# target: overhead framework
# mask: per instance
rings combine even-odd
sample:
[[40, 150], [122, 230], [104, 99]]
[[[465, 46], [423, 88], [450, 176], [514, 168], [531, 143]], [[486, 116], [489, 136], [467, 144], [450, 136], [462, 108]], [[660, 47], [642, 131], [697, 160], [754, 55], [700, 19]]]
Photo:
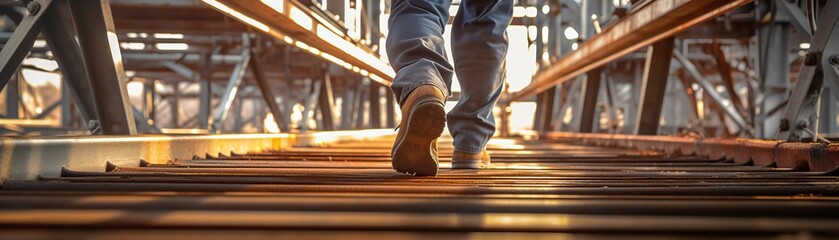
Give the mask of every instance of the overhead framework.
[[652, 1], [632, 11], [629, 15], [606, 27], [603, 31], [586, 40], [574, 51], [563, 57], [535, 75], [532, 83], [525, 88], [511, 95], [504, 101], [513, 101], [532, 96], [548, 88], [606, 64], [611, 61], [644, 47], [673, 36], [694, 26], [716, 17], [726, 12], [751, 2], [751, 0], [710, 0], [706, 1], [686, 0], [665, 0], [663, 1]]
[[[6, 95], [4, 118], [0, 120], [0, 134], [18, 135], [35, 134], [52, 135], [69, 133], [119, 135], [143, 133], [168, 133], [181, 134], [331, 130], [391, 127], [396, 125], [396, 104], [388, 87], [394, 73], [380, 55], [379, 42], [384, 36], [377, 21], [380, 17], [379, 2], [346, 6], [335, 3], [327, 10], [324, 5], [309, 1], [286, 1], [262, 2], [178, 0], [166, 1], [144, 1], [122, 0], [101, 1], [102, 25], [90, 21], [91, 16], [76, 13], [76, 1], [11, 2], [0, 6], [3, 15], [13, 20], [2, 25], [7, 33], [0, 38], [4, 43], [3, 79], [10, 87]], [[31, 88], [33, 82], [48, 82], [47, 90]], [[61, 94], [40, 94], [52, 90], [51, 85], [58, 85]], [[345, 19], [352, 11], [362, 12], [351, 19]], [[34, 93], [34, 101], [23, 101]], [[86, 36], [100, 30], [104, 33]]]
[[[537, 18], [536, 58], [539, 67], [531, 82], [520, 90], [511, 92], [501, 101], [506, 107], [517, 101], [532, 101], [531, 97], [536, 96], [537, 108], [534, 129], [544, 132], [548, 131], [603, 132], [646, 135], [669, 134], [694, 134], [702, 136], [726, 136], [793, 141], [830, 142], [825, 136], [832, 136], [839, 131], [837, 116], [837, 70], [836, 52], [830, 47], [839, 44], [839, 38], [835, 37], [837, 4], [833, 2], [805, 1], [676, 1], [663, 0], [659, 1], [633, 1], [629, 4], [612, 9], [598, 1], [582, 1], [578, 4], [564, 1], [537, 1], [543, 10]], [[578, 12], [570, 21], [567, 17], [567, 11]]]
[[206, 4], [252, 27], [323, 58], [338, 65], [366, 76], [382, 84], [388, 85], [395, 74], [391, 68], [370, 49], [354, 42], [345, 32], [341, 30], [322, 16], [317, 15], [308, 8], [296, 1], [288, 0], [266, 1], [248, 0], [244, 1], [208, 0], [201, 0]]

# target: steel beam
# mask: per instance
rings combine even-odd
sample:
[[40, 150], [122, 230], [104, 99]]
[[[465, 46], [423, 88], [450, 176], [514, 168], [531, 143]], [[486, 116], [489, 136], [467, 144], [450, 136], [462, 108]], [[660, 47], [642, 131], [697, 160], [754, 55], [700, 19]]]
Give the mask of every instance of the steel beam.
[[[813, 139], [817, 138], [813, 130], [817, 122], [816, 117], [817, 103], [826, 84], [832, 89], [839, 89], [839, 1], [828, 1], [820, 16], [811, 46], [800, 69], [798, 77], [789, 100], [779, 128], [777, 139], [787, 141], [804, 141], [805, 131]], [[839, 100], [839, 94], [834, 94], [834, 100]]]
[[365, 103], [369, 97], [368, 91], [370, 90], [369, 83], [370, 85], [370, 80], [367, 78], [363, 78], [357, 88], [354, 110], [353, 112], [355, 120], [354, 129], [360, 129], [365, 128], [366, 125], [364, 116], [366, 112], [366, 107]]
[[675, 39], [671, 37], [655, 43], [647, 49], [647, 57], [644, 69], [642, 87], [640, 93], [639, 105], [636, 124], [635, 133], [639, 135], [656, 135], [659, 127], [660, 116], [668, 78], [669, 77], [670, 63], [673, 55], [674, 43]]
[[53, 3], [53, 7], [48, 9], [44, 20], [43, 33], [45, 39], [49, 47], [52, 51], [63, 77], [63, 83], [68, 86], [69, 91], [72, 96], [82, 118], [85, 122], [98, 119], [96, 108], [96, 103], [92, 93], [92, 87], [83, 56], [79, 45], [75, 39], [76, 34], [73, 24], [72, 26], [73, 19], [68, 0], [58, 0]]
[[731, 67], [727, 61], [725, 53], [721, 47], [721, 44], [717, 43], [713, 43], [711, 47], [711, 53], [714, 57], [716, 64], [717, 64], [720, 76], [723, 82], [726, 87], [731, 103], [741, 115], [747, 123], [750, 118], [752, 114], [748, 112], [744, 106], [740, 97], [737, 93], [734, 82], [734, 78], [731, 76], [732, 71]]
[[19, 83], [21, 79], [19, 73], [17, 73], [12, 75], [12, 78], [7, 82], [8, 87], [4, 89], [6, 94], [6, 98], [5, 102], [6, 106], [6, 110], [4, 118], [15, 119], [19, 118], [20, 88]]
[[[777, 136], [782, 117], [781, 112], [786, 105], [789, 96], [790, 74], [791, 71], [789, 59], [789, 54], [790, 50], [789, 43], [789, 23], [783, 22], [774, 21], [763, 26], [759, 27], [758, 44], [759, 51], [757, 65], [758, 78], [762, 81], [760, 88], [763, 96], [763, 100], [759, 102], [759, 110], [755, 120], [756, 132], [756, 138], [760, 138], [765, 139]], [[776, 15], [781, 15], [779, 11], [775, 11]], [[761, 4], [757, 7], [763, 7]]]
[[326, 66], [321, 68], [322, 76], [322, 85], [320, 89], [319, 98], [318, 102], [322, 120], [322, 125], [321, 130], [330, 131], [336, 130], [334, 120], [335, 115], [333, 91], [331, 77], [328, 72]]
[[[213, 94], [212, 85], [212, 69], [214, 65], [212, 60], [213, 52], [202, 52], [201, 76], [199, 84], [199, 110], [196, 119], [198, 122], [198, 128], [205, 129], [209, 129], [209, 118], [212, 106]], [[243, 62], [240, 58], [239, 63]]]
[[579, 132], [588, 133], [594, 132], [594, 124], [597, 118], [596, 113], [597, 102], [602, 78], [603, 68], [596, 68], [586, 74], [586, 78], [582, 87], [581, 93], [582, 93], [579, 104], [580, 116], [578, 125]]
[[123, 135], [133, 134], [137, 132], [132, 111], [129, 105], [126, 89], [126, 80], [119, 46], [108, 0], [86, 0], [84, 1], [70, 1], [70, 5], [74, 18], [80, 47], [89, 77], [92, 94], [95, 100], [97, 114], [102, 133], [108, 135], [118, 134]]
[[664, 136], [644, 136], [586, 133], [551, 132], [542, 134], [539, 138], [553, 141], [587, 145], [607, 146], [657, 151], [672, 154], [680, 153], [690, 155], [703, 156], [709, 159], [723, 159], [739, 164], [746, 164], [760, 166], [768, 166], [818, 172], [822, 175], [839, 170], [839, 145], [833, 144], [821, 144], [790, 142], [781, 142], [770, 140], [740, 139], [704, 138]]
[[[801, 36], [807, 39], [811, 37], [813, 33], [811, 29], [806, 16], [803, 10], [794, 1], [786, 0], [775, 0], [775, 6], [779, 6], [776, 8], [783, 10], [786, 16], [790, 17], [793, 24], [799, 32]], [[806, 1], [813, 2], [811, 0], [802, 0]]]
[[839, 121], [837, 121], [839, 118], [839, 102], [831, 97], [834, 95], [839, 94], [837, 91], [830, 88], [825, 88], [822, 93], [820, 118], [818, 131], [826, 133], [839, 133]]
[[536, 112], [534, 118], [534, 124], [533, 129], [537, 131], [551, 131], [550, 127], [554, 111], [553, 111], [556, 94], [555, 88], [551, 88], [544, 92], [537, 95], [536, 104]]
[[673, 55], [692, 77], [695, 81], [698, 84], [703, 88], [706, 95], [710, 97], [713, 101], [731, 120], [737, 124], [741, 131], [745, 131], [750, 136], [754, 135], [751, 127], [737, 109], [731, 105], [740, 103], [729, 101], [730, 104], [726, 105], [725, 100], [716, 90], [714, 85], [701, 74], [696, 66], [680, 52], [676, 51]]
[[302, 117], [299, 124], [301, 132], [305, 132], [310, 130], [308, 124], [309, 120], [314, 118], [318, 104], [319, 97], [321, 90], [323, 81], [319, 79], [317, 80], [310, 80], [311, 88], [309, 90], [310, 94], [305, 98], [305, 102], [303, 103], [304, 109], [302, 113]]
[[181, 98], [180, 91], [180, 83], [173, 83], [172, 86], [172, 96], [170, 99], [170, 112], [172, 125], [172, 128], [180, 128], [180, 96]]
[[650, 2], [642, 6], [627, 17], [623, 18], [579, 46], [577, 50], [564, 57], [549, 68], [537, 74], [529, 86], [503, 100], [508, 102], [522, 99], [532, 96], [557, 84], [566, 81], [636, 50], [654, 43], [676, 35], [692, 26], [714, 18], [726, 12], [751, 2], [751, 0], [661, 0]]
[[63, 83], [67, 80], [62, 80], [61, 89], [61, 99], [59, 100], [61, 103], [61, 127], [66, 128], [72, 128], [74, 117], [73, 110], [73, 106], [70, 90], [68, 85]]
[[[228, 115], [231, 106], [237, 94], [244, 77], [246, 71], [251, 61], [251, 51], [247, 44], [241, 54], [243, 61], [236, 65], [230, 77], [226, 90], [222, 96], [219, 105], [215, 111], [213, 122], [211, 129], [211, 133], [219, 133], [221, 130], [222, 124]], [[245, 35], [244, 38], [248, 38]]]
[[156, 93], [154, 80], [150, 80], [146, 82], [145, 81], [143, 95], [144, 104], [143, 107], [143, 112], [145, 115], [145, 119], [152, 123], [150, 124], [155, 124], [156, 120], [156, 103], [155, 99], [157, 95]]
[[370, 128], [382, 128], [381, 113], [381, 103], [380, 99], [381, 97], [380, 93], [381, 85], [375, 82], [370, 81], [370, 88], [368, 93], [369, 95], [368, 101], [369, 103], [369, 116]]
[[22, 16], [21, 20], [9, 40], [5, 43], [0, 51], [0, 92], [2, 90], [17, 71], [24, 58], [28, 55], [31, 48], [42, 27], [41, 21], [52, 4], [52, 0], [35, 0], [27, 3], [27, 13]]

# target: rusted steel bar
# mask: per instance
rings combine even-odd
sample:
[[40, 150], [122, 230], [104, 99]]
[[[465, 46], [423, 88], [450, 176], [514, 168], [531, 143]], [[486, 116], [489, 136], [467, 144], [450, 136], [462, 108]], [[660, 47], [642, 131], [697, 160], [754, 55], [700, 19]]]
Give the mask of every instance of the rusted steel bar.
[[839, 203], [809, 200], [797, 200], [795, 204], [785, 205], [783, 201], [773, 200], [745, 199], [709, 200], [701, 199], [684, 199], [677, 201], [673, 199], [642, 199], [624, 198], [602, 199], [574, 199], [548, 200], [553, 204], [542, 204], [547, 200], [530, 198], [460, 198], [456, 199], [436, 198], [396, 197], [334, 196], [322, 197], [318, 196], [302, 197], [280, 196], [150, 196], [98, 195], [50, 196], [34, 194], [22, 194], [18, 196], [0, 195], [0, 209], [36, 208], [43, 209], [113, 209], [136, 210], [241, 210], [264, 211], [334, 211], [353, 212], [376, 211], [402, 212], [457, 213], [504, 212], [515, 213], [553, 213], [576, 214], [616, 215], [633, 214], [681, 216], [699, 215], [710, 216], [737, 216], [748, 215], [758, 217], [806, 217], [835, 218], [839, 217], [832, 213], [839, 212]]
[[563, 142], [579, 143], [596, 146], [630, 148], [642, 150], [662, 151], [668, 153], [693, 154], [707, 157], [711, 159], [728, 159], [737, 162], [749, 162], [759, 166], [773, 166], [829, 173], [839, 171], [839, 144], [808, 143], [745, 139], [705, 139], [684, 137], [662, 136], [644, 136], [583, 133], [572, 133], [554, 132], [541, 135], [544, 140], [552, 140]]
[[26, 182], [10, 181], [4, 184], [4, 189], [10, 191], [20, 190], [33, 191], [73, 191], [80, 192], [103, 191], [115, 191], [130, 192], [141, 191], [148, 192], [163, 191], [194, 192], [272, 192], [295, 193], [307, 192], [330, 193], [381, 193], [404, 194], [455, 194], [460, 196], [471, 195], [496, 194], [550, 194], [573, 195], [661, 195], [684, 196], [787, 196], [802, 195], [839, 196], [839, 186], [833, 185], [793, 184], [786, 185], [748, 186], [739, 185], [722, 187], [712, 185], [691, 187], [616, 187], [611, 188], [597, 187], [554, 187], [532, 186], [482, 186], [478, 185], [448, 186], [401, 185], [391, 186], [370, 186], [365, 184], [349, 185], [289, 184], [218, 184], [182, 183], [178, 184], [168, 183], [121, 183], [109, 182], [105, 183], [63, 182]]
[[[68, 228], [95, 228], [100, 230], [102, 226], [113, 228], [151, 229], [160, 228], [221, 229], [345, 230], [365, 230], [467, 232], [477, 231], [490, 232], [510, 231], [515, 232], [591, 232], [596, 229], [611, 233], [675, 232], [699, 234], [707, 233], [709, 229], [727, 233], [784, 233], [804, 231], [836, 234], [838, 221], [805, 219], [762, 218], [682, 217], [655, 217], [576, 215], [545, 213], [541, 214], [497, 213], [398, 213], [376, 212], [319, 212], [285, 211], [268, 212], [254, 211], [181, 211], [175, 212], [151, 211], [103, 210], [2, 210], [0, 214], [0, 225], [21, 228], [44, 226]], [[32, 218], [33, 214], [42, 218]]]

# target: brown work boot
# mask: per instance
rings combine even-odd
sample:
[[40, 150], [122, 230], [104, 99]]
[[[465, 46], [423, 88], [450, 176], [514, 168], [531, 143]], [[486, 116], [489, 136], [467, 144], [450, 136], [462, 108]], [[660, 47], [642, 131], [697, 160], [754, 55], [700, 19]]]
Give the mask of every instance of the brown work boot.
[[393, 168], [398, 172], [420, 176], [436, 176], [438, 169], [437, 138], [442, 134], [446, 121], [444, 105], [445, 97], [439, 89], [431, 85], [423, 85], [414, 89], [408, 96], [401, 108], [402, 112], [402, 118], [391, 154]]
[[452, 157], [452, 169], [478, 169], [487, 168], [490, 166], [491, 160], [490, 156], [486, 150], [481, 151], [483, 152], [477, 153], [469, 153], [457, 151], [454, 151]]

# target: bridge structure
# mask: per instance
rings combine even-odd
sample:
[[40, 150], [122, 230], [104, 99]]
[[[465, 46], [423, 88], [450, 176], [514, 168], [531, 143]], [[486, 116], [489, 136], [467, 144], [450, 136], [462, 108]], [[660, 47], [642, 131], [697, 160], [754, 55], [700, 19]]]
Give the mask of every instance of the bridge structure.
[[[479, 170], [451, 170], [451, 136], [441, 137], [441, 171], [437, 177], [414, 177], [391, 170], [389, 152], [401, 114], [389, 86], [394, 76], [384, 49], [391, 0], [0, 0], [0, 211], [0, 239], [149, 239], [294, 237], [299, 238], [536, 238], [645, 238], [832, 239], [839, 235], [839, 82], [839, 1], [793, 0], [515, 0], [504, 94], [493, 112], [498, 123], [496, 137], [488, 144], [493, 166]], [[449, 106], [461, 99], [458, 89], [454, 89]], [[455, 0], [450, 10], [453, 16], [462, 2]]]

